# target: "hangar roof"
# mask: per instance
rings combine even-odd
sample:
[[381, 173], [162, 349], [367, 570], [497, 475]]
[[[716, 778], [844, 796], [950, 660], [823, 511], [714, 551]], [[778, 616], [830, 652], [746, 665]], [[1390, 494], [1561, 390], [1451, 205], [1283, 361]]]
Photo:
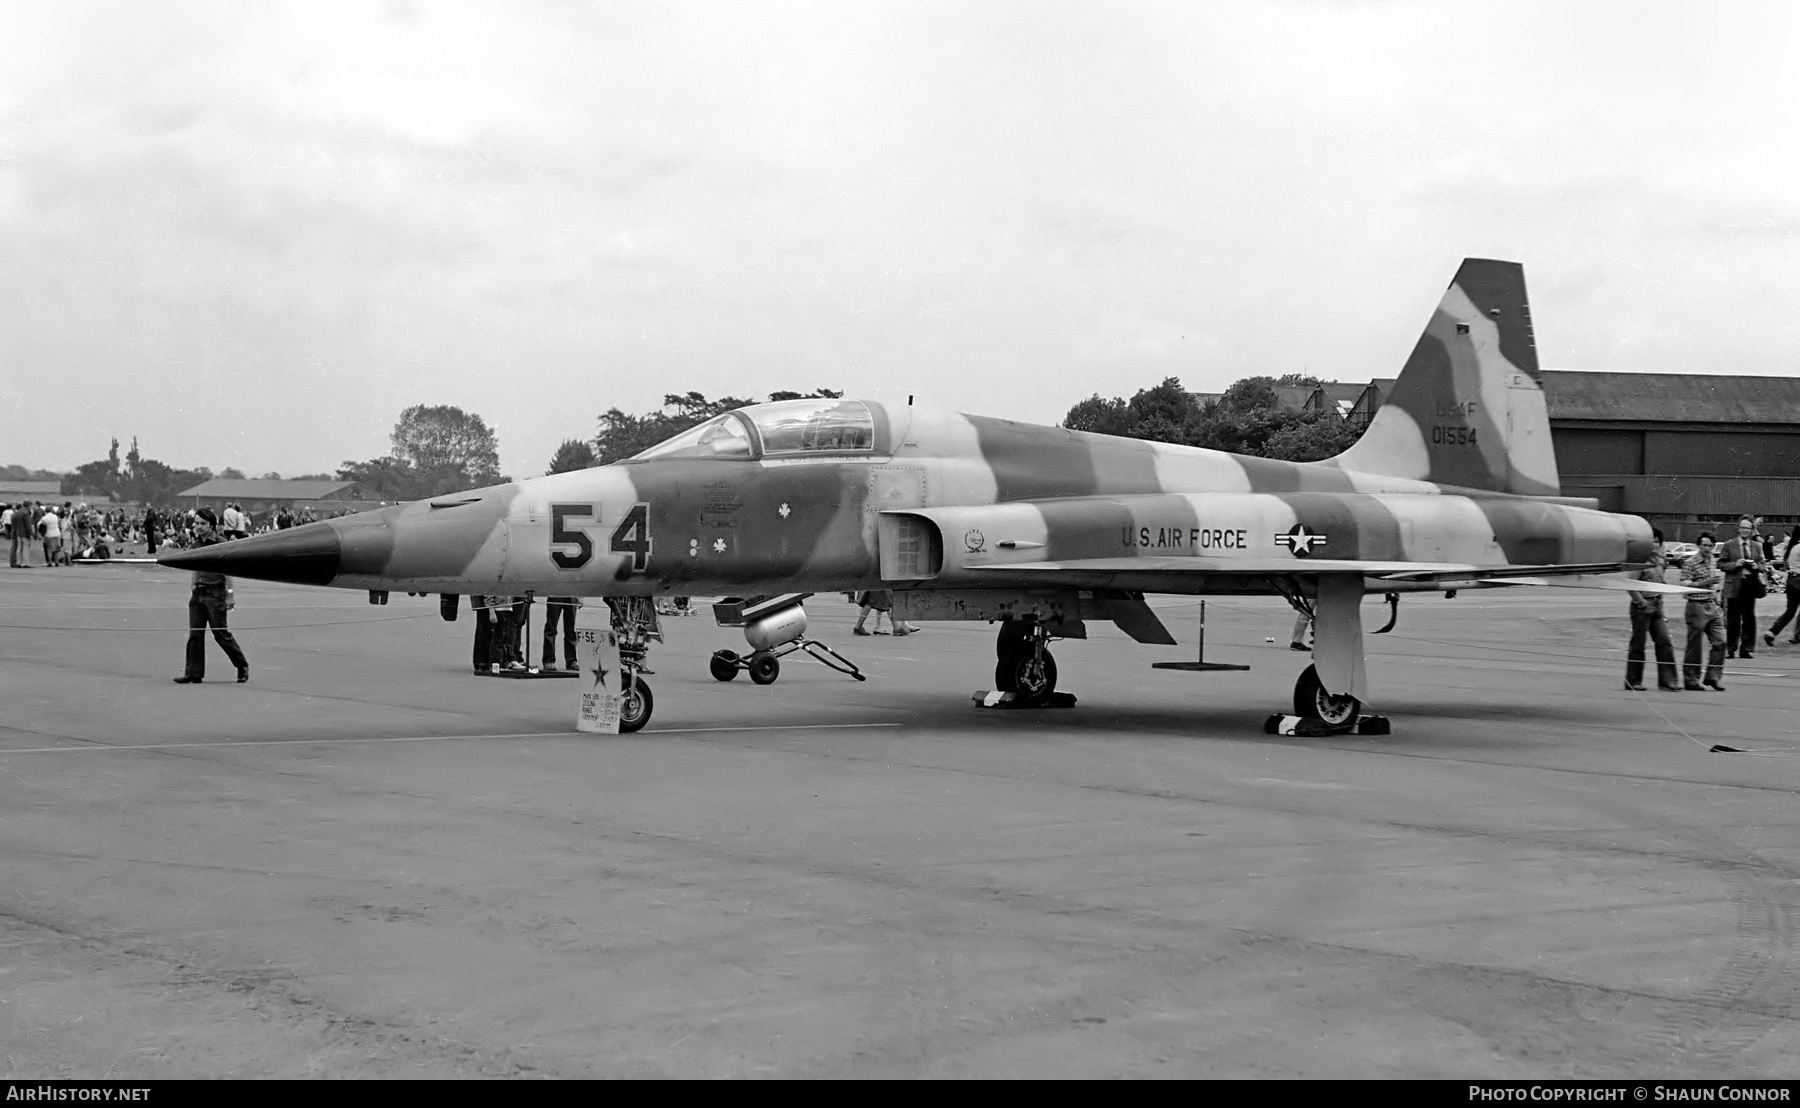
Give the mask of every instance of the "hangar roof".
[[1800, 379], [1789, 377], [1546, 370], [1542, 375], [1549, 416], [1553, 420], [1583, 420], [1625, 422], [1800, 424]]

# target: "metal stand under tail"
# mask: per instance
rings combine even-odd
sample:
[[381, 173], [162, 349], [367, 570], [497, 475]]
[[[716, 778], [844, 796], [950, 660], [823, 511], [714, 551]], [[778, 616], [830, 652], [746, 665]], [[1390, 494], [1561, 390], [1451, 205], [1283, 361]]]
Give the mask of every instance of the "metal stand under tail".
[[1192, 671], [1246, 671], [1250, 669], [1250, 665], [1210, 662], [1205, 661], [1205, 615], [1206, 603], [1203, 599], [1200, 603], [1198, 646], [1197, 660], [1190, 662], [1183, 661], [1159, 662], [1152, 663], [1152, 668], [1169, 670]]

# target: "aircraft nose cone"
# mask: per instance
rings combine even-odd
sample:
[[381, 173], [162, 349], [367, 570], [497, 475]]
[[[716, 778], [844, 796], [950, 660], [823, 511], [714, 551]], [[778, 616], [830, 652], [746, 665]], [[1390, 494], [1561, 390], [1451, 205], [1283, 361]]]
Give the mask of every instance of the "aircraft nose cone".
[[158, 554], [157, 563], [174, 568], [223, 574], [228, 576], [318, 586], [329, 585], [340, 571], [342, 559], [342, 538], [330, 521], [320, 521], [299, 527], [186, 550], [167, 550]]

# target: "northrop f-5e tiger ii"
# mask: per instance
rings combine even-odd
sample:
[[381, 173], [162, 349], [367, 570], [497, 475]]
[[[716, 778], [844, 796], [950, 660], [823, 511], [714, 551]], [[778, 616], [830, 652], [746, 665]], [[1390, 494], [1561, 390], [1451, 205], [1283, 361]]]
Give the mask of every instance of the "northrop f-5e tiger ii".
[[[1295, 714], [1333, 726], [1354, 720], [1368, 695], [1360, 607], [1364, 595], [1519, 584], [1659, 591], [1659, 585], [1612, 575], [1647, 563], [1653, 543], [1648, 523], [1561, 495], [1521, 265], [1513, 262], [1465, 259], [1363, 437], [1336, 458], [1303, 464], [866, 400], [802, 399], [750, 406], [724, 414], [622, 462], [389, 507], [208, 547], [162, 554], [162, 564], [258, 579], [374, 591], [641, 598], [669, 595], [761, 596], [887, 589], [901, 618], [998, 622], [996, 686], [1025, 702], [1049, 699], [1057, 682], [1051, 640], [1084, 637], [1086, 620], [1111, 620], [1139, 643], [1174, 643], [1145, 595], [1279, 594], [1314, 617], [1314, 656], [1294, 687]], [[649, 715], [646, 702], [626, 707], [627, 730]]]

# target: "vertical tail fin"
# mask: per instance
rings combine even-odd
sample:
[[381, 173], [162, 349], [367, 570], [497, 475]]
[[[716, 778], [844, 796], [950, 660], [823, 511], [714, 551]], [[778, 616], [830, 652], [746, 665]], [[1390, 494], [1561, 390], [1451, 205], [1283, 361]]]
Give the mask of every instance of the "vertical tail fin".
[[1522, 267], [1519, 263], [1465, 258], [1388, 396], [1360, 440], [1333, 461], [1344, 470], [1418, 479], [1468, 488], [1528, 495], [1557, 495], [1560, 489]]

